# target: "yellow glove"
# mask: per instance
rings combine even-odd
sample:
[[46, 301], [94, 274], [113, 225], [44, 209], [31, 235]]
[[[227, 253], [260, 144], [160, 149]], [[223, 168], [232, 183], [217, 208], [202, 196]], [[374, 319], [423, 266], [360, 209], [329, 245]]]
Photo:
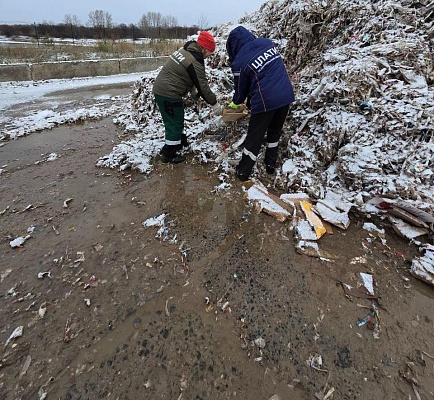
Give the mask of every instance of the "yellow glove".
[[233, 109], [237, 109], [239, 106], [232, 101], [229, 105], [229, 107]]

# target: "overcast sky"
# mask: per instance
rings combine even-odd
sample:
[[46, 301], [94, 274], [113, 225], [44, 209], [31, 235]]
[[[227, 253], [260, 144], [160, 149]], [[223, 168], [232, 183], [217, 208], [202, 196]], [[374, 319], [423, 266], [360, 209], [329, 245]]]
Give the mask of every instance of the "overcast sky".
[[148, 12], [158, 12], [165, 16], [171, 15], [176, 18], [180, 26], [189, 26], [197, 24], [205, 18], [211, 26], [227, 22], [235, 22], [246, 14], [258, 10], [266, 0], [157, 0], [150, 1], [130, 0], [6, 0], [0, 0], [0, 23], [7, 24], [24, 23], [28, 24], [45, 22], [62, 23], [66, 14], [76, 15], [83, 25], [87, 25], [89, 12], [96, 10], [102, 10], [111, 14], [115, 24], [125, 23], [127, 25], [131, 23], [138, 24], [140, 17]]

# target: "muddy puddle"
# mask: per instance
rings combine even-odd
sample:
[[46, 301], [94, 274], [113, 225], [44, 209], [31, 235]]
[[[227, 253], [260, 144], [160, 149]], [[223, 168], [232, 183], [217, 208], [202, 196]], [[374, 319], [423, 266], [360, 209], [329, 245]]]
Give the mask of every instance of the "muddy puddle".
[[[0, 165], [7, 165], [0, 177], [1, 201], [0, 286], [2, 355], [0, 365], [0, 399], [101, 399], [265, 399], [323, 399], [327, 394], [334, 399], [385, 399], [434, 397], [434, 361], [434, 304], [432, 288], [413, 279], [407, 270], [417, 249], [398, 237], [386, 225], [386, 243], [370, 238], [360, 215], [351, 215], [351, 226], [346, 232], [338, 229], [320, 240], [321, 247], [334, 257], [330, 263], [295, 252], [291, 224], [279, 222], [250, 208], [243, 196], [246, 185], [234, 180], [229, 191], [214, 193], [219, 181], [209, 165], [199, 165], [190, 157], [187, 163], [174, 167], [157, 163], [149, 177], [130, 171], [122, 172], [94, 167], [98, 157], [108, 153], [122, 132], [109, 120], [59, 127], [10, 142], [0, 148]], [[343, 283], [356, 286], [361, 272], [374, 274], [380, 325], [375, 332], [370, 325], [357, 326], [357, 321], [369, 314], [372, 300], [345, 295]], [[143, 226], [144, 221], [165, 213], [167, 230], [159, 233], [159, 226]], [[11, 248], [10, 240], [30, 234], [22, 248]], [[322, 367], [315, 370], [306, 360], [321, 355]], [[15, 328], [23, 326], [23, 335], [6, 343]], [[51, 272], [51, 277], [37, 278], [40, 272]]]

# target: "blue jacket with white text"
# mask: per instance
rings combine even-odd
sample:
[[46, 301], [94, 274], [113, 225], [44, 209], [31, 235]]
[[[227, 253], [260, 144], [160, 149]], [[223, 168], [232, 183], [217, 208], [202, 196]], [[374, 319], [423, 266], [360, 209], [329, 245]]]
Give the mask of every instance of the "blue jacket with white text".
[[250, 104], [251, 114], [256, 114], [271, 111], [294, 102], [294, 97], [293, 88], [281, 56], [270, 39], [262, 38], [256, 38], [252, 33], [242, 26], [239, 26], [231, 31], [227, 40], [226, 47], [234, 76], [234, 90], [233, 103], [240, 104], [247, 100]]

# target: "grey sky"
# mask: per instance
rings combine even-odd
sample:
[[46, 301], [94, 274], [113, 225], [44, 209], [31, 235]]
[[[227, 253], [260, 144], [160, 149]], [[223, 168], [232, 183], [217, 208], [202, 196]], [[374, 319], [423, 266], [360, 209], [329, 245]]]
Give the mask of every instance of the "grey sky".
[[266, 0], [184, 0], [180, 1], [174, 0], [157, 0], [151, 1], [127, 0], [18, 0], [0, 0], [0, 23], [40, 23], [44, 21], [56, 23], [62, 23], [66, 14], [76, 15], [84, 26], [88, 21], [88, 13], [95, 10], [102, 10], [110, 13], [115, 24], [123, 23], [128, 24], [132, 23], [137, 24], [143, 14], [150, 12], [159, 12], [164, 16], [170, 15], [176, 17], [179, 24], [189, 26], [197, 23], [205, 17], [210, 25], [218, 25], [225, 22], [235, 22], [245, 14], [258, 10]]

